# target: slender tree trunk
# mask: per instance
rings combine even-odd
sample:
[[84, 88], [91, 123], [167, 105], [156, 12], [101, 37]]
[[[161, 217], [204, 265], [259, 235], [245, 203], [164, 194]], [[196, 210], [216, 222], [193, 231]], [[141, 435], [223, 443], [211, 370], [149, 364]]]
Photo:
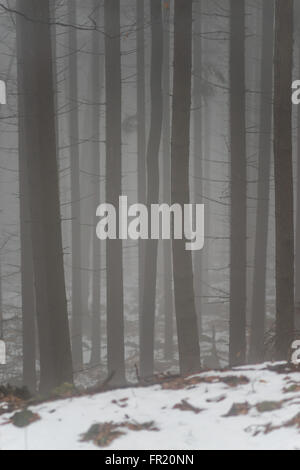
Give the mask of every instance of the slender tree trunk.
[[[193, 69], [194, 81], [194, 127], [194, 166], [195, 188], [195, 201], [198, 205], [202, 203], [202, 196], [203, 192], [202, 187], [202, 179], [203, 175], [202, 168], [202, 161], [203, 157], [202, 146], [202, 108], [203, 104], [202, 89], [202, 81], [201, 77], [202, 71], [202, 52], [201, 23], [202, 19], [201, 14], [202, 4], [202, 0], [197, 0], [195, 3], [195, 11], [193, 45], [194, 65]], [[194, 270], [195, 276], [194, 281], [196, 309], [199, 329], [199, 335], [202, 331], [202, 286], [203, 260], [202, 251], [197, 251], [194, 256]]]
[[[55, 24], [53, 24], [51, 30], [52, 48], [52, 61], [53, 77], [54, 97], [54, 101], [56, 120], [55, 118], [56, 130], [57, 149], [58, 165], [58, 169], [60, 164], [59, 159], [59, 130], [58, 107], [58, 88], [57, 57], [57, 29]], [[53, 0], [50, 4], [50, 19], [52, 23], [55, 23], [56, 19], [56, 0]]]
[[[19, 186], [20, 208], [20, 232], [21, 254], [21, 285], [22, 313], [23, 369], [23, 384], [27, 387], [30, 392], [35, 393], [37, 385], [36, 362], [36, 312], [32, 243], [32, 228], [29, 203], [28, 172], [27, 171], [27, 155], [29, 148], [26, 139], [26, 129], [24, 125], [25, 113], [26, 112], [24, 95], [20, 93], [18, 103], [18, 112], [19, 118], [18, 122], [19, 156]], [[18, 64], [18, 85], [19, 89], [23, 88], [25, 83], [24, 78], [24, 71], [25, 63], [22, 64], [20, 58], [21, 50], [18, 42], [19, 63]]]
[[[297, 177], [296, 200], [296, 229], [295, 252], [295, 332], [298, 336], [300, 332], [300, 108], [298, 105], [297, 112]], [[298, 38], [297, 46], [298, 48], [298, 74], [300, 71], [300, 43]], [[295, 9], [295, 14], [299, 15], [300, 11], [299, 7]]]
[[234, 366], [244, 364], [246, 359], [246, 281], [247, 247], [246, 239], [247, 229], [247, 212], [246, 153], [245, 106], [245, 0], [231, 0], [230, 4], [231, 8], [230, 55], [230, 111], [231, 145], [231, 252], [230, 275], [230, 364]]
[[[71, 27], [69, 31], [69, 92], [71, 112], [70, 110], [69, 125], [71, 173], [71, 207], [72, 229], [72, 336], [72, 352], [75, 371], [79, 369], [83, 366], [82, 326], [82, 312], [81, 257], [81, 229], [80, 222], [81, 218], [80, 203], [80, 175], [79, 160], [80, 162], [78, 139], [79, 141], [79, 134], [78, 101], [77, 103], [78, 93], [77, 54], [77, 30]], [[76, 25], [76, 2], [73, 0], [68, 0], [68, 20], [71, 25]]]
[[[161, 0], [151, 0], [150, 6], [151, 12], [152, 47], [151, 56], [151, 117], [150, 132], [147, 151], [147, 203], [149, 210], [149, 217], [151, 212], [151, 205], [159, 203], [159, 154], [161, 139], [163, 111], [162, 76], [163, 56], [163, 45], [162, 4]], [[158, 240], [148, 240], [146, 245], [145, 264], [144, 286], [143, 291], [143, 305], [141, 323], [140, 364], [140, 373], [142, 377], [149, 377], [153, 375], [154, 363], [154, 338], [155, 308], [157, 272], [157, 262]]]
[[273, 61], [273, 55], [274, 21], [274, 0], [265, 0], [263, 3], [263, 29], [262, 42], [261, 75], [260, 122], [259, 147], [258, 192], [258, 198], [256, 220], [255, 253], [254, 265], [253, 286], [252, 315], [250, 349], [250, 361], [255, 363], [263, 360], [264, 352], [264, 340], [266, 309], [266, 281], [267, 251], [269, 216], [270, 171], [271, 157], [272, 119]]
[[295, 331], [298, 336], [300, 332], [300, 107], [298, 107], [297, 116], [297, 190], [296, 213], [296, 241], [295, 264]]
[[[101, 110], [100, 103], [102, 94], [104, 65], [101, 57], [102, 49], [102, 43], [98, 33], [95, 30], [92, 34], [93, 51], [92, 68], [92, 94], [94, 102], [92, 117], [93, 140], [92, 147], [92, 153], [94, 182], [93, 186], [94, 194], [94, 208], [93, 223], [95, 218], [96, 210], [99, 204], [100, 196], [100, 126]], [[100, 364], [101, 358], [101, 245], [96, 235], [96, 231], [93, 228], [93, 262], [92, 295], [92, 341], [91, 364], [93, 366]], [[94, 0], [94, 10], [96, 13], [95, 21], [100, 24], [101, 13], [99, 0]]]
[[40, 353], [40, 391], [46, 392], [66, 382], [72, 382], [72, 366], [63, 263], [63, 255], [59, 198], [58, 174], [56, 152], [54, 99], [50, 27], [49, 22], [49, 0], [29, 0], [25, 2], [17, 0], [17, 8], [21, 15], [16, 15], [17, 25], [18, 67], [18, 92], [21, 97], [21, 128], [24, 132], [20, 144], [24, 143], [28, 176], [29, 202], [32, 225], [32, 236], [33, 258]]
[[275, 46], [274, 75], [275, 79], [274, 96], [274, 146], [275, 168], [275, 201], [276, 223], [276, 352], [277, 360], [286, 360], [293, 339], [294, 321], [294, 231], [293, 208], [293, 175], [292, 152], [292, 104], [290, 94], [292, 79], [293, 53], [293, 0], [277, 0], [275, 10]]
[[[107, 175], [106, 186], [107, 202], [117, 208], [119, 203], [119, 197], [122, 193], [121, 120], [121, 60], [120, 37], [120, 0], [104, 0], [105, 20], [106, 96], [106, 171]], [[109, 375], [113, 375], [113, 382], [120, 384], [125, 383], [124, 321], [123, 263], [122, 240], [107, 240], [107, 331], [108, 353], [108, 369]]]
[[[205, 100], [204, 96], [204, 108], [203, 112], [205, 117], [202, 122], [203, 130], [203, 151], [204, 159], [202, 167], [202, 172], [203, 180], [201, 190], [203, 197], [204, 195], [205, 211], [205, 235], [206, 245], [201, 255], [202, 257], [202, 306], [204, 303], [203, 298], [207, 299], [205, 304], [209, 313], [209, 304], [211, 297], [214, 293], [211, 287], [213, 283], [210, 268], [212, 262], [211, 259], [211, 255], [213, 252], [211, 248], [212, 245], [211, 236], [213, 232], [213, 223], [211, 214], [214, 209], [211, 199], [213, 199], [213, 194], [211, 181], [213, 172], [211, 163], [212, 145], [213, 136], [212, 135], [213, 122], [212, 117], [212, 107], [209, 96]], [[208, 51], [206, 51], [206, 55], [208, 55]]]
[[[138, 202], [142, 204], [146, 204], [146, 128], [146, 113], [145, 90], [145, 31], [144, 33], [145, 23], [144, 0], [136, 0], [137, 24], [137, 160], [138, 182]], [[139, 256], [138, 254], [139, 262], [138, 270], [139, 274], [139, 317], [141, 317], [143, 296], [145, 255], [145, 240], [139, 240]]]
[[[164, 14], [164, 56], [163, 79], [163, 202], [167, 204], [171, 204], [171, 123], [170, 100], [171, 91], [170, 88], [170, 10], [170, 4], [167, 4]], [[173, 334], [174, 336], [173, 305], [173, 294], [172, 255], [172, 244], [170, 240], [163, 241], [163, 270], [164, 274], [163, 283], [164, 287], [163, 305], [165, 322], [164, 339], [164, 355], [166, 360], [171, 360], [173, 357], [174, 343]]]
[[[23, 116], [25, 112], [23, 95], [19, 95], [19, 100], [19, 184], [20, 200], [20, 222], [21, 254], [21, 281], [22, 303], [22, 321], [23, 343], [23, 383], [33, 394], [36, 390], [37, 381], [36, 374], [36, 313], [33, 263], [32, 240], [32, 227], [29, 206], [28, 179], [26, 159], [28, 150], [26, 146], [24, 122]], [[22, 73], [20, 69], [19, 81], [21, 85]]]
[[[192, 0], [175, 0], [174, 35], [175, 39], [174, 48], [174, 76], [172, 132], [171, 167], [172, 195], [172, 204], [179, 203], [182, 207], [189, 202], [189, 160], [191, 89], [192, 67]], [[200, 369], [200, 352], [195, 303], [192, 258], [191, 252], [185, 250], [185, 239], [181, 240], [173, 240], [173, 266], [175, 297], [175, 304], [178, 338], [180, 370], [183, 375], [194, 372]]]

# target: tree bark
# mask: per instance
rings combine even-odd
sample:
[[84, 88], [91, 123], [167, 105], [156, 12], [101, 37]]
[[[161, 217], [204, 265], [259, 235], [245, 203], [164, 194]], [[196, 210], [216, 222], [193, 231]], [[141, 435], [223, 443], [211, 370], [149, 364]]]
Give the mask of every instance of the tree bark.
[[275, 49], [274, 72], [275, 81], [274, 92], [274, 146], [275, 168], [275, 202], [276, 224], [276, 359], [281, 360], [287, 360], [293, 338], [294, 322], [294, 230], [293, 207], [293, 174], [292, 151], [292, 104], [290, 95], [292, 79], [293, 55], [293, 0], [277, 0], [275, 10]]
[[[202, 5], [202, 0], [197, 0], [195, 3], [194, 15], [195, 14], [194, 26], [193, 47], [194, 65], [193, 69], [194, 85], [194, 98], [193, 102], [194, 112], [194, 166], [195, 188], [195, 201], [198, 205], [202, 203], [202, 196], [203, 192], [202, 188], [203, 184], [202, 179], [203, 175], [202, 166], [203, 156], [202, 145], [202, 109], [203, 105], [202, 88], [202, 52], [201, 23], [202, 19], [201, 15]], [[198, 321], [199, 333], [201, 336], [202, 330], [202, 292], [203, 260], [202, 251], [197, 251], [194, 256], [194, 281], [196, 309]]]
[[[164, 40], [163, 87], [163, 202], [167, 204], [171, 204], [171, 120], [170, 97], [171, 93], [170, 86], [170, 21], [170, 3], [167, 2], [164, 13]], [[172, 244], [170, 240], [165, 240], [163, 244], [163, 305], [165, 323], [164, 324], [164, 355], [166, 360], [170, 360], [173, 358], [174, 344], [174, 332], [173, 309], [174, 302], [173, 297], [173, 284], [172, 261]]]
[[[159, 203], [159, 154], [162, 130], [163, 106], [162, 81], [163, 51], [163, 45], [162, 4], [161, 0], [154, 0], [150, 1], [151, 17], [152, 46], [151, 55], [151, 115], [150, 132], [147, 151], [147, 203], [150, 217], [151, 209], [151, 205]], [[141, 324], [140, 359], [140, 373], [142, 377], [152, 377], [154, 368], [154, 336], [156, 288], [157, 274], [157, 262], [158, 240], [147, 240], [145, 258], [145, 267]]]
[[258, 197], [256, 221], [255, 250], [253, 284], [252, 317], [251, 322], [250, 354], [250, 361], [254, 363], [262, 361], [264, 357], [264, 340], [266, 309], [266, 278], [268, 234], [269, 218], [269, 207], [271, 152], [272, 124], [273, 58], [274, 34], [274, 0], [265, 0], [263, 4], [263, 20], [262, 43], [261, 72], [260, 124], [259, 143], [259, 149], [258, 190], [257, 188]]
[[[78, 99], [77, 51], [78, 47], [76, 29], [69, 27], [69, 86], [70, 112], [69, 123], [70, 151], [71, 173], [71, 203], [72, 233], [72, 352], [75, 371], [81, 369], [83, 364], [82, 327], [82, 306], [81, 263], [81, 229], [80, 222], [81, 218], [80, 203], [80, 172], [79, 163], [80, 159], [78, 142], [79, 138]], [[71, 25], [76, 25], [76, 3], [72, 0], [68, 0], [68, 20]]]
[[230, 18], [231, 22], [230, 33], [230, 124], [231, 146], [231, 248], [230, 275], [230, 366], [244, 365], [246, 358], [246, 275], [247, 253], [247, 210], [246, 155], [245, 95], [245, 0], [230, 0]]
[[[192, 0], [175, 0], [174, 35], [174, 75], [172, 133], [171, 162], [171, 176], [172, 204], [179, 203], [182, 207], [189, 202], [189, 164], [191, 88], [192, 70]], [[185, 250], [185, 239], [181, 240], [173, 240], [173, 267], [175, 298], [175, 304], [178, 338], [180, 370], [183, 375], [195, 372], [200, 370], [200, 352], [194, 291], [192, 259], [191, 252]]]
[[36, 292], [36, 302], [40, 355], [40, 392], [47, 392], [65, 382], [72, 382], [72, 366], [63, 263], [63, 257], [56, 150], [54, 96], [50, 29], [49, 20], [49, 0], [29, 0], [25, 2], [17, 0], [17, 8], [21, 15], [16, 15], [18, 56], [18, 94], [22, 97], [24, 113], [20, 116], [21, 124], [24, 134], [21, 141], [25, 147], [25, 157], [28, 174], [29, 202], [32, 227], [33, 264]]
[[[104, 65], [103, 60], [101, 56], [102, 52], [102, 41], [100, 36], [95, 30], [92, 34], [93, 53], [92, 66], [92, 95], [94, 100], [92, 118], [93, 139], [92, 148], [92, 154], [94, 181], [93, 187], [94, 193], [94, 197], [93, 226], [94, 224], [96, 210], [99, 204], [100, 196], [100, 135], [101, 113], [101, 107], [97, 103], [101, 102], [102, 90], [103, 85]], [[91, 365], [96, 366], [100, 364], [101, 358], [101, 245], [96, 235], [96, 231], [93, 228], [93, 267], [92, 290], [92, 340]], [[101, 13], [99, 0], [94, 0], [95, 21], [100, 24]]]
[[[106, 193], [107, 202], [117, 208], [119, 203], [119, 197], [122, 193], [121, 122], [121, 60], [120, 37], [120, 0], [105, 0], [104, 4], [105, 18], [105, 51], [106, 65], [105, 69], [106, 77]], [[117, 384], [124, 384], [125, 378], [124, 323], [123, 261], [122, 240], [107, 240], [107, 334], [108, 356], [108, 372], [112, 377], [112, 381]]]
[[[28, 151], [26, 147], [25, 130], [23, 121], [25, 112], [23, 95], [20, 95], [18, 108], [19, 118], [19, 182], [20, 204], [20, 227], [21, 249], [21, 281], [22, 303], [22, 316], [23, 350], [23, 384], [27, 387], [30, 392], [35, 393], [37, 384], [36, 369], [36, 312], [35, 299], [34, 276], [33, 263], [32, 240], [32, 227], [29, 206], [29, 195], [27, 167], [26, 160]], [[18, 77], [20, 84], [22, 80], [21, 69]]]
[[[137, 160], [138, 182], [138, 202], [141, 204], [146, 204], [146, 114], [145, 81], [145, 31], [144, 33], [145, 23], [144, 0], [136, 0], [137, 24]], [[141, 317], [143, 296], [145, 261], [145, 240], [139, 240], [138, 256], [139, 262], [138, 268], [139, 288], [139, 320], [141, 324]]]
[[[295, 249], [295, 332], [298, 336], [300, 332], [300, 108], [298, 105], [297, 112], [297, 172], [296, 205], [296, 227], [295, 234], [296, 232]], [[297, 45], [298, 49], [297, 62], [298, 67], [298, 71], [300, 71], [300, 58], [299, 39], [298, 37]], [[295, 7], [295, 14], [298, 15], [300, 14], [299, 3]]]

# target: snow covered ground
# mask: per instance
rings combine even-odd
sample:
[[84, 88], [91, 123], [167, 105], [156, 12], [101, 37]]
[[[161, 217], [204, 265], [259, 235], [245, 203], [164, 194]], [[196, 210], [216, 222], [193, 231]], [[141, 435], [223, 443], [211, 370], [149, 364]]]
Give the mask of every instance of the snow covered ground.
[[[30, 408], [34, 423], [22, 428], [12, 424], [14, 413], [0, 415], [0, 450], [7, 450], [85, 450], [102, 448], [108, 450], [157, 450], [168, 449], [172, 450], [249, 449], [300, 449], [300, 372], [292, 372], [280, 365], [267, 364], [256, 367], [247, 367], [225, 372], [208, 372], [185, 379], [169, 379], [150, 387], [136, 387], [40, 404]], [[0, 401], [0, 411], [6, 405]]]

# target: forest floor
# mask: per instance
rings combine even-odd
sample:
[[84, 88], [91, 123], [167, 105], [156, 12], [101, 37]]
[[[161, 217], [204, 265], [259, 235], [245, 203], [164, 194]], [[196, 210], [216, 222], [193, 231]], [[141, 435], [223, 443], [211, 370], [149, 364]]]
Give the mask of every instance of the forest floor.
[[251, 366], [220, 372], [214, 371], [202, 373], [186, 378], [166, 376], [157, 377], [156, 384], [149, 386], [136, 386], [115, 390], [95, 390], [84, 394], [66, 386], [57, 392], [53, 399], [42, 402], [26, 400], [20, 391], [0, 388], [0, 450], [75, 450], [104, 449], [108, 450], [175, 449], [209, 450], [214, 449], [290, 449], [300, 449], [300, 371], [286, 364], [267, 364]]

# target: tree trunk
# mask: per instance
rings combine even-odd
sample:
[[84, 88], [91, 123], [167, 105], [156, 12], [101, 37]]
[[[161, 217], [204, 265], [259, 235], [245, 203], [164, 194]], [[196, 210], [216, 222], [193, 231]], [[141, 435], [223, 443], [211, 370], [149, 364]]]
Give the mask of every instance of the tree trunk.
[[[189, 156], [191, 91], [192, 57], [192, 0], [175, 0], [174, 35], [175, 39], [174, 48], [174, 77], [172, 131], [171, 166], [171, 172], [172, 204], [179, 203], [183, 209], [184, 204], [189, 204]], [[173, 240], [173, 266], [175, 297], [175, 304], [178, 338], [180, 370], [183, 375], [195, 372], [200, 370], [200, 353], [194, 292], [192, 258], [191, 252], [185, 250], [185, 239], [181, 240]]]
[[274, 75], [275, 79], [274, 96], [274, 146], [275, 168], [275, 201], [276, 223], [276, 346], [276, 359], [281, 360], [287, 360], [293, 338], [294, 322], [294, 231], [293, 208], [293, 175], [292, 152], [292, 111], [291, 92], [293, 57], [293, 0], [277, 0], [275, 10], [275, 46]]
[[[151, 14], [152, 48], [151, 53], [151, 117], [150, 132], [147, 151], [147, 203], [149, 211], [149, 217], [151, 212], [151, 205], [159, 203], [159, 153], [161, 140], [163, 109], [162, 78], [163, 52], [163, 45], [162, 4], [161, 0], [153, 0], [150, 2]], [[140, 373], [142, 377], [149, 377], [153, 375], [154, 363], [154, 336], [156, 288], [157, 272], [157, 262], [158, 240], [148, 240], [146, 245], [142, 316], [141, 321], [140, 364]]]
[[72, 382], [72, 365], [63, 264], [63, 255], [59, 198], [58, 174], [56, 153], [55, 120], [51, 44], [51, 38], [49, 20], [49, 0], [29, 0], [25, 2], [18, 0], [17, 8], [21, 15], [16, 15], [17, 25], [18, 67], [18, 91], [24, 112], [21, 117], [21, 128], [24, 132], [21, 141], [25, 148], [25, 156], [28, 174], [29, 201], [32, 231], [33, 262], [36, 293], [36, 304], [40, 352], [40, 391], [46, 392], [66, 382]]
[[[26, 146], [24, 122], [23, 116], [25, 115], [24, 100], [23, 95], [20, 95], [18, 108], [19, 116], [19, 182], [20, 204], [20, 227], [21, 249], [21, 281], [22, 303], [22, 322], [23, 344], [23, 383], [32, 393], [36, 393], [36, 330], [36, 315], [35, 296], [33, 263], [32, 240], [32, 227], [29, 206], [28, 179], [26, 159], [27, 161], [27, 152], [30, 150]], [[23, 79], [22, 74], [22, 69], [20, 69], [18, 78], [21, 88]]]
[[[203, 201], [205, 204], [205, 237], [206, 245], [201, 255], [202, 263], [202, 303], [203, 309], [206, 308], [208, 313], [210, 313], [210, 302], [211, 298], [215, 293], [212, 288], [213, 284], [212, 274], [211, 273], [210, 268], [213, 263], [211, 258], [213, 243], [211, 239], [213, 228], [212, 213], [214, 210], [212, 200], [214, 197], [211, 180], [213, 177], [213, 171], [211, 161], [213, 159], [212, 150], [213, 133], [212, 114], [212, 105], [210, 97], [203, 97], [203, 116], [204, 116], [202, 124], [203, 128], [203, 153], [204, 159], [202, 167], [202, 171], [203, 181], [201, 187], [201, 193], [203, 196]], [[208, 49], [205, 54], [208, 58]], [[203, 299], [207, 299], [204, 303]]]
[[253, 284], [252, 316], [250, 348], [250, 361], [254, 363], [262, 361], [264, 357], [264, 340], [266, 309], [266, 281], [267, 251], [269, 216], [270, 171], [271, 158], [272, 116], [273, 65], [274, 11], [274, 0], [265, 0], [263, 4], [263, 24], [262, 41], [261, 74], [260, 122], [259, 149], [258, 190], [257, 188], [258, 196], [256, 222], [255, 250]]
[[[104, 4], [105, 16], [105, 27], [106, 89], [106, 186], [107, 202], [117, 208], [119, 203], [119, 197], [122, 193], [121, 127], [121, 61], [120, 38], [120, 0], [105, 0]], [[124, 322], [123, 261], [122, 240], [107, 240], [107, 334], [108, 356], [108, 373], [113, 376], [112, 381], [117, 384], [124, 384], [125, 380]]]
[[246, 359], [246, 294], [247, 234], [247, 210], [246, 157], [245, 101], [245, 0], [231, 0], [230, 5], [231, 9], [230, 48], [230, 122], [231, 144], [231, 250], [230, 273], [230, 365], [235, 366], [244, 364]]
[[[72, 350], [74, 366], [75, 370], [81, 369], [83, 364], [82, 329], [82, 313], [81, 268], [81, 229], [80, 222], [81, 218], [80, 203], [80, 188], [79, 147], [78, 142], [79, 138], [78, 99], [77, 51], [78, 50], [76, 29], [69, 27], [69, 89], [70, 109], [69, 125], [71, 174], [71, 207], [72, 229]], [[68, 0], [68, 20], [71, 25], [76, 25], [76, 1]]]
[[[202, 89], [202, 57], [201, 18], [202, 0], [197, 0], [195, 3], [195, 12], [193, 44], [194, 65], [193, 69], [194, 83], [194, 97], [193, 101], [194, 113], [194, 167], [195, 189], [195, 201], [198, 205], [202, 203], [203, 186], [202, 181], [203, 174], [202, 169], [202, 161], [203, 157], [202, 146], [202, 108], [203, 104]], [[203, 260], [202, 251], [197, 251], [194, 256], [194, 269], [195, 277], [194, 281], [196, 309], [198, 321], [199, 333], [200, 335], [202, 331], [202, 271]]]
[[[93, 226], [94, 224], [96, 210], [99, 204], [100, 196], [100, 130], [101, 108], [99, 104], [101, 100], [103, 83], [103, 76], [104, 68], [103, 60], [101, 56], [102, 52], [102, 41], [97, 31], [92, 32], [93, 55], [92, 64], [92, 95], [94, 102], [93, 106], [92, 121], [93, 136], [92, 151], [94, 182], [93, 188], [94, 192], [94, 197]], [[92, 340], [91, 365], [96, 366], [100, 364], [101, 358], [101, 245], [96, 235], [96, 231], [93, 228], [93, 267], [92, 290]], [[101, 16], [100, 4], [99, 0], [94, 0], [94, 10], [96, 14], [95, 20], [99, 25]]]
[[[138, 182], [138, 202], [141, 204], [146, 204], [146, 114], [145, 91], [145, 34], [144, 30], [145, 26], [144, 0], [137, 0], [136, 4], [137, 20], [137, 160]], [[139, 240], [138, 270], [139, 286], [139, 320], [141, 324], [141, 317], [143, 296], [145, 255], [145, 240]]]
[[[295, 260], [295, 333], [298, 337], [300, 333], [300, 106], [298, 106], [297, 111], [297, 177], [296, 200], [296, 221]], [[299, 46], [300, 42], [298, 37], [297, 45], [298, 49], [298, 53], [297, 57], [298, 61], [298, 74], [300, 71], [300, 51]], [[299, 15], [300, 11], [299, 4], [295, 6], [295, 14]]]
[[55, 122], [56, 128], [55, 128], [57, 144], [58, 169], [60, 169], [59, 152], [59, 126], [58, 111], [59, 107], [58, 102], [58, 92], [59, 94], [58, 85], [58, 81], [57, 58], [57, 28], [55, 23], [56, 21], [56, 10], [57, 6], [55, 0], [52, 2], [50, 2], [50, 20], [52, 24], [51, 32], [51, 36], [52, 42], [51, 41], [52, 53], [52, 61], [53, 77], [54, 99], [55, 116], [56, 116]]
[[[164, 50], [163, 79], [163, 202], [167, 204], [171, 204], [171, 124], [170, 101], [171, 90], [170, 89], [170, 4], [167, 4], [164, 14]], [[171, 360], [173, 357], [174, 343], [173, 334], [174, 336], [173, 305], [173, 286], [172, 263], [172, 244], [170, 240], [163, 241], [163, 270], [164, 274], [163, 283], [163, 306], [165, 322], [164, 337], [164, 355], [166, 360]]]

